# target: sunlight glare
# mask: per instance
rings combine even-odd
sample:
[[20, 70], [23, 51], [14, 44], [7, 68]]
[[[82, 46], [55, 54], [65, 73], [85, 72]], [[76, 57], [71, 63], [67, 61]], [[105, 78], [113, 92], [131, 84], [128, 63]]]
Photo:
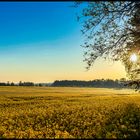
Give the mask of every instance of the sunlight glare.
[[137, 55], [136, 54], [132, 54], [130, 57], [130, 61], [135, 62], [137, 61]]

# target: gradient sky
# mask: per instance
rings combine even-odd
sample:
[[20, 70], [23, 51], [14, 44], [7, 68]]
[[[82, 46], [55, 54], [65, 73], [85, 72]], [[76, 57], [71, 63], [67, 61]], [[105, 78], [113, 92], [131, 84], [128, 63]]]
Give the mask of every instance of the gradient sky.
[[73, 2], [0, 2], [0, 67], [0, 81], [3, 82], [11, 81], [16, 82], [22, 81], [43, 82], [52, 82], [55, 80], [90, 80], [103, 78], [118, 79], [126, 76], [125, 70], [119, 61], [115, 63], [101, 60], [97, 60], [92, 68], [88, 71], [85, 70], [86, 64], [83, 60], [83, 55], [84, 49], [80, 46], [83, 42], [84, 38], [81, 33], [82, 24], [76, 20], [76, 14], [78, 11], [78, 9], [72, 8]]

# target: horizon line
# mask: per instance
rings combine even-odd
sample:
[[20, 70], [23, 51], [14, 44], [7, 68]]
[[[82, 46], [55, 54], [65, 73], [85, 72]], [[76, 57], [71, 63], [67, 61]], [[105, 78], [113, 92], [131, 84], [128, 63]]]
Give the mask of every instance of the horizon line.
[[9, 81], [0, 81], [0, 83], [13, 83], [26, 82], [39, 83], [54, 83], [56, 81], [84, 81], [89, 82], [87, 81], [101, 80], [114, 80], [112, 81], [124, 79], [128, 80], [128, 78], [123, 77], [118, 79], [116, 78], [117, 79], [106, 78], [102, 78], [89, 80], [75, 80], [77, 79], [73, 80], [67, 80], [69, 79], [61, 80], [55, 80], [51, 82], [35, 82], [27, 80], [28, 81], [20, 80], [18, 81], [20, 82], [15, 82], [11, 81], [7, 80]]

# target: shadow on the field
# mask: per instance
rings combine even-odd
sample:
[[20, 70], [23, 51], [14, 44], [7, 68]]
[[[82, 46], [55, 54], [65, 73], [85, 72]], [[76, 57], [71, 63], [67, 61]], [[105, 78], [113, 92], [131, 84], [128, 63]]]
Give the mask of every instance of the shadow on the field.
[[107, 137], [111, 137], [115, 135], [116, 138], [136, 138], [136, 139], [140, 138], [140, 108], [135, 104], [133, 103], [122, 106], [119, 106], [114, 109], [111, 111], [107, 121], [105, 125], [106, 132], [108, 133], [107, 136]]

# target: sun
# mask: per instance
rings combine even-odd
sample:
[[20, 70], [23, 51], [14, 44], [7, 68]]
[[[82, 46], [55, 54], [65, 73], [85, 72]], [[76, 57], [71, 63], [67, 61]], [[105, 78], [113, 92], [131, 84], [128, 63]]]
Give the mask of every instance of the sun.
[[130, 61], [135, 62], [137, 61], [137, 55], [135, 53], [130, 56]]

